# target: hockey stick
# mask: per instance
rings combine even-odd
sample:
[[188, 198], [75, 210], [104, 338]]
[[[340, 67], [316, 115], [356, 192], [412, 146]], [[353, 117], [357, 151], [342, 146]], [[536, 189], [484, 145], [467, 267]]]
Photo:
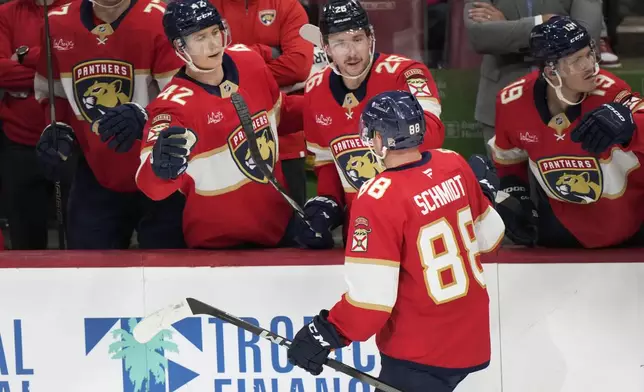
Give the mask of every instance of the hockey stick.
[[264, 175], [267, 180], [283, 197], [300, 216], [306, 222], [306, 215], [298, 203], [291, 198], [274, 176], [271, 170], [262, 158], [257, 144], [257, 140], [252, 123], [252, 119], [248, 108], [243, 98], [239, 93], [236, 92], [231, 95], [231, 100], [234, 106], [242, 128], [248, 142], [250, 154], [260, 172]]
[[319, 48], [323, 48], [323, 45], [321, 33], [319, 27], [311, 24], [304, 24], [299, 31], [300, 36], [307, 41], [311, 43], [315, 46]]
[[[43, 1], [44, 13], [44, 23], [45, 45], [45, 51], [47, 63], [47, 77], [49, 98], [50, 116], [51, 125], [55, 127], [56, 119], [54, 82], [53, 77], [53, 67], [50, 32], [49, 24], [47, 0]], [[55, 182], [55, 194], [56, 216], [58, 228], [58, 235], [59, 249], [62, 250], [66, 249], [66, 235], [63, 211], [62, 192], [60, 179]], [[57, 139], [54, 139], [54, 149], [57, 150]]]
[[[132, 332], [135, 339], [140, 343], [147, 343], [162, 330], [183, 319], [191, 316], [208, 315], [220, 319], [281, 346], [289, 347], [292, 342], [284, 337], [257, 326], [193, 298], [186, 298], [178, 304], [174, 304], [153, 313], [143, 319], [137, 324]], [[382, 382], [378, 379], [334, 359], [328, 359], [325, 365], [368, 384], [384, 392], [401, 392], [401, 391]]]

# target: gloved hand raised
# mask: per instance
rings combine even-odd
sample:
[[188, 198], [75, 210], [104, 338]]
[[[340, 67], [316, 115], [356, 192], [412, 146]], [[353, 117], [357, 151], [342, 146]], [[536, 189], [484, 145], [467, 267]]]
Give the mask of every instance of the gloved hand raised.
[[153, 151], [151, 157], [151, 166], [156, 176], [164, 180], [173, 180], [179, 177], [188, 167], [188, 157], [191, 150], [197, 142], [197, 138], [193, 131], [184, 127], [172, 126], [159, 132], [158, 138], [153, 147]]
[[136, 140], [142, 140], [144, 126], [148, 118], [146, 110], [138, 104], [133, 102], [130, 102], [113, 108], [108, 109], [104, 115], [92, 124], [92, 130], [100, 136], [102, 142], [107, 143], [109, 148], [119, 153], [129, 152]]

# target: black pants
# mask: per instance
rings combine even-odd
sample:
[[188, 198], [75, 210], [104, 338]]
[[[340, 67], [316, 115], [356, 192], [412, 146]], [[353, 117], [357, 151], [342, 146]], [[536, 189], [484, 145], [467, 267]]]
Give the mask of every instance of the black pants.
[[183, 237], [182, 218], [185, 197], [177, 192], [165, 200], [154, 202], [140, 192], [116, 192], [105, 188], [99, 184], [85, 159], [80, 158], [73, 184], [70, 193], [68, 209], [68, 245], [70, 249], [128, 249], [134, 230], [136, 230], [140, 249], [178, 249], [186, 247]]
[[[452, 392], [461, 381], [463, 381], [470, 372], [444, 374], [440, 372], [432, 372], [431, 370], [423, 369], [422, 365], [412, 366], [408, 366], [406, 361], [401, 361], [382, 355], [381, 358], [381, 370], [379, 379], [391, 386], [404, 392]], [[375, 392], [382, 392], [379, 389]]]
[[[54, 182], [45, 178], [43, 168], [39, 162], [34, 147], [17, 143], [6, 137], [5, 133], [0, 132], [0, 174], [2, 178], [3, 202], [9, 225], [9, 236], [12, 250], [39, 250], [46, 249], [48, 244], [48, 222], [50, 217], [54, 216]], [[72, 175], [69, 169], [72, 165], [66, 165], [61, 172], [62, 207], [65, 207]]]
[[289, 191], [289, 196], [301, 206], [303, 206], [306, 201], [306, 187], [305, 158], [298, 158], [296, 159], [291, 159], [282, 161], [282, 168], [285, 179], [285, 181]]

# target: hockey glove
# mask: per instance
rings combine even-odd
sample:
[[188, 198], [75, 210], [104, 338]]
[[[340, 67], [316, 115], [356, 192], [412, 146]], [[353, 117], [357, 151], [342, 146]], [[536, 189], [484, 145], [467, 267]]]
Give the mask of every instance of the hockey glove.
[[109, 108], [103, 116], [92, 124], [92, 130], [99, 135], [103, 143], [107, 143], [109, 148], [119, 153], [129, 152], [136, 140], [142, 140], [143, 129], [148, 117], [144, 108], [135, 102], [130, 102], [110, 109]]
[[151, 157], [151, 163], [152, 169], [156, 176], [164, 180], [173, 180], [177, 178], [187, 169], [188, 165], [187, 157], [188, 157], [192, 148], [197, 141], [196, 135], [189, 129], [175, 126], [172, 126], [161, 131], [154, 145]]
[[332, 349], [340, 348], [344, 346], [343, 340], [333, 325], [327, 320], [329, 312], [323, 309], [311, 322], [300, 329], [295, 336], [288, 350], [287, 356], [290, 363], [302, 368], [313, 375], [318, 375], [321, 373], [330, 353]]
[[514, 244], [532, 247], [536, 245], [537, 237], [537, 224], [538, 214], [536, 208], [531, 200], [528, 187], [515, 177], [511, 176], [503, 179], [501, 185], [502, 191], [509, 195], [496, 205], [496, 209], [503, 221], [506, 227], [505, 234]]
[[484, 194], [490, 201], [493, 206], [496, 205], [495, 201], [498, 190], [500, 186], [500, 181], [496, 173], [496, 169], [490, 160], [485, 155], [475, 154], [468, 159], [468, 163], [475, 175]]
[[39, 140], [36, 145], [36, 153], [48, 179], [55, 180], [59, 178], [58, 168], [71, 155], [74, 146], [75, 138], [72, 127], [64, 123], [58, 122], [57, 123], [48, 125], [43, 131]]
[[343, 212], [339, 205], [332, 197], [322, 196], [317, 196], [308, 200], [303, 207], [308, 224], [302, 221], [298, 236], [298, 242], [308, 248], [313, 249], [332, 249], [334, 244], [331, 231], [341, 224], [343, 217]]
[[602, 105], [586, 114], [575, 129], [571, 132], [571, 141], [583, 144], [582, 148], [588, 152], [597, 154], [602, 153], [612, 146], [618, 145], [626, 146], [631, 140], [636, 127], [632, 115], [631, 110], [627, 107], [620, 103], [609, 103]]

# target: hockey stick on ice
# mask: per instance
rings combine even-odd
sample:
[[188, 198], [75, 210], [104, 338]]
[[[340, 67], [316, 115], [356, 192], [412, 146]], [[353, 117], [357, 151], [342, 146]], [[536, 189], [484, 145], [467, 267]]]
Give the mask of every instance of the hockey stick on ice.
[[[50, 116], [51, 125], [54, 126], [56, 122], [55, 100], [55, 96], [53, 74], [53, 67], [52, 54], [47, 1], [43, 1], [44, 13], [44, 23], [45, 45], [45, 51], [47, 63], [47, 77], [49, 98]], [[58, 229], [58, 235], [59, 249], [63, 250], [66, 249], [66, 235], [63, 211], [63, 206], [61, 184], [60, 179], [55, 182], [55, 198], [56, 214]], [[55, 145], [54, 149], [58, 149]]]
[[[155, 312], [142, 319], [134, 328], [133, 335], [136, 340], [141, 343], [146, 343], [164, 329], [181, 320], [191, 316], [208, 315], [220, 319], [281, 346], [289, 347], [292, 342], [286, 338], [245, 321], [214, 307], [193, 298], [186, 298], [179, 303], [171, 305]], [[326, 365], [337, 371], [366, 383], [384, 392], [401, 392], [401, 391], [382, 382], [376, 378], [369, 375], [334, 359], [328, 359]]]

